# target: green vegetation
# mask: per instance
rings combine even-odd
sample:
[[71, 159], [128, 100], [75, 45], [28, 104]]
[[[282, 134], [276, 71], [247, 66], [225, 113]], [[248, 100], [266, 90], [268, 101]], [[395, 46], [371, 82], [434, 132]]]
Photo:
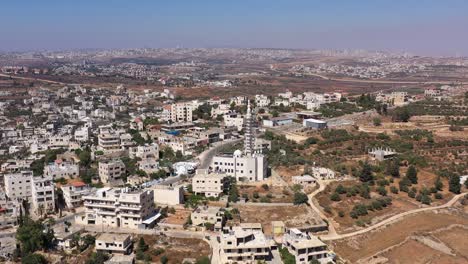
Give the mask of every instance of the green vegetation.
[[108, 254], [101, 252], [93, 252], [90, 257], [85, 263], [86, 264], [102, 264], [110, 258]]
[[16, 238], [20, 244], [20, 255], [25, 257], [33, 253], [38, 250], [42, 250], [47, 251], [53, 247], [54, 238], [54, 234], [52, 229], [48, 228], [40, 221], [35, 221], [27, 217], [23, 217], [20, 222], [19, 227], [16, 232]]
[[295, 264], [296, 262], [294, 255], [291, 254], [286, 247], [281, 247], [280, 245], [279, 251], [281, 258], [284, 264]]
[[412, 184], [417, 184], [418, 182], [417, 172], [416, 168], [412, 165], [410, 165], [406, 173], [406, 177], [410, 180]]
[[453, 174], [449, 177], [449, 191], [456, 194], [459, 194], [461, 191], [460, 176]]
[[362, 167], [361, 174], [360, 172], [359, 179], [363, 182], [368, 182], [373, 180], [373, 176], [372, 169], [369, 163], [367, 162], [365, 162]]
[[308, 202], [308, 198], [306, 194], [298, 191], [294, 193], [293, 203], [296, 205], [304, 204]]

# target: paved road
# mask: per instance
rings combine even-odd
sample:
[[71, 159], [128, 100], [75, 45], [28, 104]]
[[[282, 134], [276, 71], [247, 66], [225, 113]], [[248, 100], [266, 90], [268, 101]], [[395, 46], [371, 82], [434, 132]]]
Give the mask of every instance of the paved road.
[[450, 201], [443, 205], [421, 208], [405, 212], [395, 215], [372, 226], [365, 228], [361, 230], [345, 234], [331, 234], [320, 236], [320, 239], [327, 241], [337, 240], [354, 236], [363, 234], [371, 231], [378, 228], [402, 219], [408, 216], [422, 212], [435, 210], [447, 208], [453, 206], [459, 199], [468, 194], [468, 192], [464, 192], [466, 193], [459, 194], [453, 197]]
[[311, 73], [307, 75], [318, 77], [327, 80], [340, 82], [344, 82], [365, 83], [370, 83], [391, 84], [451, 84], [454, 82], [452, 81], [404, 81], [382, 80], [362, 79], [340, 78], [334, 78], [323, 75]]
[[202, 169], [207, 169], [209, 166], [214, 156], [217, 154], [221, 147], [231, 144], [234, 144], [239, 142], [243, 140], [242, 138], [239, 139], [229, 140], [213, 143], [213, 146], [199, 154], [197, 157], [200, 161], [200, 165], [199, 168]]
[[4, 74], [0, 74], [0, 77], [5, 77], [15, 79], [29, 80], [34, 81], [40, 81], [48, 83], [57, 84], [65, 85], [65, 83], [56, 81], [48, 80], [44, 79], [40, 79], [31, 77], [26, 77], [11, 75]]

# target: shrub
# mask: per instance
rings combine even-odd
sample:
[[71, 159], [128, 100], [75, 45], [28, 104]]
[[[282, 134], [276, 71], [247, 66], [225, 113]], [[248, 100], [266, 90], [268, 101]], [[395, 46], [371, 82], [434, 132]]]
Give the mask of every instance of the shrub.
[[442, 199], [443, 197], [444, 196], [440, 193], [435, 193], [434, 195], [435, 199]]
[[338, 213], [339, 217], [344, 217], [345, 215], [343, 211], [339, 211]]
[[398, 188], [394, 186], [391, 186], [390, 189], [391, 192], [395, 194], [398, 194]]
[[411, 198], [415, 198], [416, 194], [413, 190], [409, 190], [411, 191], [408, 191], [408, 196]]
[[340, 195], [336, 192], [334, 192], [330, 197], [331, 200], [334, 201], [339, 201], [341, 200]]
[[377, 189], [378, 193], [383, 196], [386, 196], [387, 195], [387, 191], [385, 187], [383, 186], [379, 186]]
[[347, 192], [345, 187], [342, 187], [344, 186], [340, 184], [336, 187], [335, 192], [339, 194], [343, 194]]

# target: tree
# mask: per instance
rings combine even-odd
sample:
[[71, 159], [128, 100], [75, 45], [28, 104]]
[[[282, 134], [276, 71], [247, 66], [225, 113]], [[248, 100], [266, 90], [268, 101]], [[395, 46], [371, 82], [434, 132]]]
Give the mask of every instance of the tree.
[[336, 192], [334, 192], [330, 197], [331, 200], [334, 201], [339, 201], [341, 200], [340, 195]]
[[80, 164], [85, 167], [88, 167], [91, 162], [91, 154], [89, 150], [85, 149], [79, 153]]
[[22, 258], [21, 263], [24, 264], [46, 264], [48, 263], [47, 259], [43, 256], [39, 254], [30, 254]]
[[293, 202], [296, 206], [297, 205], [303, 204], [308, 202], [308, 198], [306, 194], [302, 192], [295, 192], [294, 195], [294, 200]]
[[399, 161], [398, 159], [393, 159], [395, 160], [390, 160], [387, 164], [387, 173], [391, 175], [393, 177], [400, 177], [400, 173], [399, 168], [400, 170]]
[[415, 167], [416, 166], [410, 165], [406, 173], [406, 177], [410, 180], [412, 184], [417, 184], [418, 182], [417, 171]]
[[86, 264], [102, 264], [109, 259], [109, 255], [100, 251], [98, 252], [94, 252], [92, 253], [90, 258], [84, 263]]
[[394, 113], [392, 117], [393, 120], [399, 122], [408, 122], [411, 116], [407, 107], [399, 107], [394, 110]]
[[204, 256], [202, 257], [198, 259], [197, 259], [195, 264], [209, 264], [211, 263], [210, 259], [206, 256]]
[[143, 237], [141, 237], [138, 244], [138, 249], [144, 252], [148, 250], [149, 246], [146, 243]]
[[237, 202], [239, 199], [239, 194], [236, 182], [234, 181], [236, 180], [232, 180], [231, 182], [231, 186], [229, 190], [228, 201], [231, 202]]
[[363, 165], [361, 172], [359, 177], [362, 182], [368, 182], [372, 180], [373, 178], [372, 169], [369, 163], [366, 161]]
[[379, 186], [377, 190], [380, 195], [385, 196], [387, 195], [387, 191], [385, 187], [383, 186]]
[[373, 122], [374, 126], [381, 126], [382, 121], [381, 120], [381, 119], [377, 117], [373, 119]]
[[336, 187], [335, 192], [339, 194], [343, 194], [346, 193], [346, 188], [342, 185], [340, 184]]
[[459, 194], [461, 191], [460, 176], [454, 174], [450, 176], [449, 181], [449, 191], [456, 194]]
[[44, 226], [41, 221], [34, 221], [26, 216], [22, 221], [23, 223], [17, 230], [16, 235], [16, 239], [20, 242], [22, 254], [27, 255], [34, 252], [38, 250], [47, 250], [53, 247], [54, 235], [53, 230]]
[[167, 256], [166, 257], [165, 255], [161, 257], [160, 260], [162, 264], [167, 264], [169, 260]]
[[430, 205], [432, 201], [430, 197], [427, 195], [422, 195], [421, 201], [423, 204]]

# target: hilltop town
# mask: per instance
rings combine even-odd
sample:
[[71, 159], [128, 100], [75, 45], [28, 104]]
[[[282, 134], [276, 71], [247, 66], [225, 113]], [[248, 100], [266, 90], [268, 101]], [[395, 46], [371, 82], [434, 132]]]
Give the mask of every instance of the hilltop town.
[[0, 53], [0, 262], [5, 263], [209, 263], [404, 263], [414, 255], [438, 263], [465, 263], [468, 258], [468, 132], [468, 60], [461, 58], [436, 58], [378, 52], [352, 51], [265, 49], [134, 49], [85, 51]]

